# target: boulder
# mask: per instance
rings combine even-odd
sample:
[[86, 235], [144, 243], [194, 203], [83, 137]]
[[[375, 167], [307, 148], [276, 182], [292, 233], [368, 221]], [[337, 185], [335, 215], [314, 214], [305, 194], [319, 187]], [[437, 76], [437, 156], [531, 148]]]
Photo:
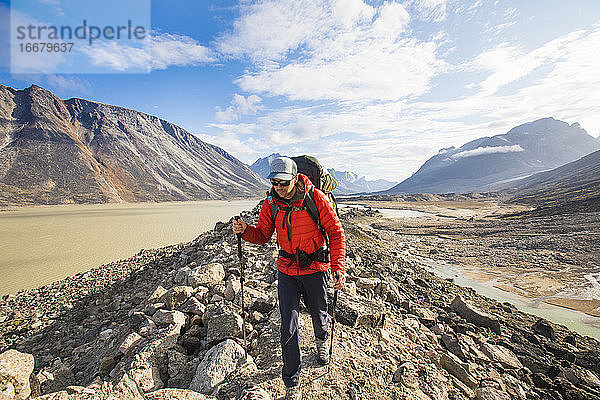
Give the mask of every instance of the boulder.
[[126, 356], [128, 356], [132, 354], [133, 350], [137, 344], [139, 344], [143, 339], [143, 337], [138, 334], [139, 333], [133, 332], [128, 335], [124, 340], [120, 346], [119, 351]]
[[146, 400], [211, 400], [215, 397], [206, 396], [203, 394], [190, 390], [184, 389], [169, 388], [167, 389], [161, 389], [157, 391], [151, 392], [146, 394]]
[[193, 287], [202, 286], [206, 286], [210, 287], [223, 281], [225, 277], [225, 271], [223, 265], [219, 263], [210, 263], [192, 270], [187, 280], [187, 284]]
[[258, 311], [264, 314], [268, 313], [275, 307], [276, 303], [275, 297], [250, 287], [246, 288], [245, 286], [244, 291], [244, 298], [245, 304], [249, 305], [249, 310]]
[[166, 295], [166, 306], [172, 310], [176, 310], [180, 306], [186, 302], [189, 298], [193, 296], [194, 292], [194, 288], [190, 286], [176, 286], [170, 289], [169, 289]]
[[440, 365], [459, 380], [465, 384], [465, 385], [474, 390], [478, 387], [478, 383], [476, 379], [472, 376], [470, 372], [470, 368], [468, 364], [461, 361], [458, 357], [453, 354], [448, 352], [444, 352], [440, 359]]
[[522, 363], [519, 360], [514, 353], [505, 347], [499, 345], [495, 345], [490, 343], [484, 342], [481, 346], [481, 350], [487, 357], [493, 361], [498, 362], [505, 368], [514, 369], [519, 369], [523, 367]]
[[150, 304], [157, 303], [164, 303], [165, 297], [166, 293], [167, 295], [167, 290], [161, 286], [159, 285], [146, 301]]
[[129, 400], [144, 400], [144, 396], [142, 392], [136, 383], [125, 373], [118, 382], [114, 386], [110, 392], [110, 399]]
[[478, 309], [474, 306], [464, 301], [458, 294], [451, 304], [451, 308], [462, 317], [473, 324], [488, 328], [495, 333], [500, 334], [500, 324], [498, 318], [497, 318]]
[[272, 399], [269, 393], [264, 389], [260, 387], [256, 386], [248, 386], [241, 391], [236, 398], [236, 400], [270, 400]]
[[226, 379], [229, 374], [246, 361], [246, 355], [244, 349], [233, 340], [227, 339], [210, 349], [206, 354], [198, 366], [194, 377], [189, 389], [207, 394], [212, 393], [214, 389]]
[[222, 341], [226, 339], [241, 336], [243, 320], [239, 314], [235, 313], [224, 313], [220, 314], [214, 315], [208, 320], [206, 341], [210, 345]]
[[358, 277], [355, 282], [357, 288], [365, 290], [374, 289], [379, 285], [381, 281], [380, 279], [372, 278]]
[[224, 298], [230, 301], [233, 301], [241, 289], [241, 284], [239, 280], [234, 279], [227, 281], [227, 283], [224, 292]]
[[476, 400], [510, 400], [511, 398], [506, 392], [496, 389], [492, 387], [481, 387], [476, 390]]
[[0, 354], [0, 396], [12, 399], [27, 399], [32, 393], [30, 382], [30, 378], [33, 372], [35, 362], [33, 355], [21, 352], [12, 349]]
[[173, 324], [181, 326], [185, 325], [185, 315], [179, 311], [175, 311], [159, 310], [152, 316], [152, 320], [158, 325], [168, 325]]
[[362, 326], [374, 328], [384, 326], [386, 315], [380, 304], [360, 296], [348, 297], [350, 296], [343, 295], [338, 297], [337, 307], [335, 311], [336, 315], [336, 320], [345, 325], [352, 327]]
[[543, 336], [552, 341], [556, 341], [556, 335], [554, 330], [552, 326], [547, 321], [543, 319], [539, 319], [532, 327], [533, 331], [538, 334]]
[[195, 297], [191, 297], [177, 309], [177, 310], [185, 313], [189, 313], [202, 316], [206, 310], [206, 306], [202, 303]]

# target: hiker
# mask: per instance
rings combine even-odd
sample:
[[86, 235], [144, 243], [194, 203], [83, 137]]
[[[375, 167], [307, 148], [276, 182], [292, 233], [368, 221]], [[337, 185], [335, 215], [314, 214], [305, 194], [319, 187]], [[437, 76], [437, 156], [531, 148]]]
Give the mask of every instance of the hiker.
[[[346, 251], [344, 231], [331, 203], [323, 192], [316, 190], [308, 177], [298, 172], [296, 163], [291, 158], [279, 157], [271, 163], [269, 178], [273, 186], [263, 203], [256, 228], [240, 220], [233, 220], [233, 231], [242, 235], [243, 240], [257, 244], [264, 244], [269, 241], [274, 231], [277, 230], [277, 242], [280, 248], [277, 264], [278, 272], [278, 295], [281, 318], [281, 341], [283, 361], [282, 376], [286, 389], [286, 399], [300, 399], [299, 379], [301, 368], [301, 359], [298, 326], [299, 303], [301, 295], [312, 317], [318, 361], [323, 365], [329, 363], [329, 352], [327, 341], [329, 337], [328, 326], [327, 284], [328, 278], [327, 272], [330, 267], [333, 277], [334, 289], [338, 290], [343, 287], [345, 280], [344, 260]], [[306, 205], [310, 200], [310, 193], [314, 193], [314, 199], [322, 229], [321, 231], [307, 210]], [[277, 212], [274, 219], [272, 213], [272, 207], [276, 207]]]

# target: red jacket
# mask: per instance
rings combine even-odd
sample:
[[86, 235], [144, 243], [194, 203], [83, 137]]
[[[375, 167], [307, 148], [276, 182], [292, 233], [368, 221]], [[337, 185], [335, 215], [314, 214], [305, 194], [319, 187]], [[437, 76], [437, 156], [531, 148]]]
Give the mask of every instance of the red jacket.
[[[283, 223], [285, 210], [279, 210], [274, 222], [272, 218], [269, 198], [283, 208], [288, 206], [270, 194], [263, 202], [258, 222], [256, 227], [248, 226], [242, 237], [246, 241], [257, 244], [264, 244], [269, 241], [274, 231], [277, 230], [277, 242], [281, 249], [290, 254], [296, 254], [298, 249], [311, 254], [324, 245], [325, 241], [321, 232], [306, 210], [295, 211], [291, 212], [291, 243], [288, 237], [287, 224]], [[296, 260], [283, 257], [279, 257], [277, 261], [278, 270], [289, 275], [303, 275], [327, 270], [331, 266], [332, 271], [345, 271], [344, 263], [346, 251], [344, 232], [340, 221], [326, 195], [315, 188], [314, 193], [315, 202], [320, 214], [320, 222], [329, 238], [330, 253], [331, 263], [313, 261], [310, 268], [299, 269]], [[306, 196], [313, 185], [305, 175], [298, 174], [300, 180], [304, 183]], [[303, 207], [303, 200], [298, 200], [290, 206]], [[302, 185], [297, 185], [297, 190], [300, 190]]]

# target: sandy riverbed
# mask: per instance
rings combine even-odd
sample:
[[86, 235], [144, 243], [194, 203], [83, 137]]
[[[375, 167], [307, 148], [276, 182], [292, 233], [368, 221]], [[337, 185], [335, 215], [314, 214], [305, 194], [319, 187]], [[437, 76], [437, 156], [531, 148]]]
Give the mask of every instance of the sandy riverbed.
[[499, 199], [467, 199], [449, 200], [395, 201], [388, 198], [380, 201], [360, 199], [345, 202], [377, 208], [406, 209], [422, 211], [424, 215], [419, 218], [374, 219], [366, 222], [374, 228], [394, 231], [409, 240], [414, 254], [458, 265], [463, 274], [469, 278], [524, 297], [583, 312], [592, 316], [600, 317], [600, 297], [592, 290], [589, 275], [597, 272], [600, 265], [600, 253], [597, 248], [600, 241], [600, 213], [580, 213], [565, 215], [525, 217], [506, 217], [508, 215], [526, 211], [528, 207], [504, 203]]

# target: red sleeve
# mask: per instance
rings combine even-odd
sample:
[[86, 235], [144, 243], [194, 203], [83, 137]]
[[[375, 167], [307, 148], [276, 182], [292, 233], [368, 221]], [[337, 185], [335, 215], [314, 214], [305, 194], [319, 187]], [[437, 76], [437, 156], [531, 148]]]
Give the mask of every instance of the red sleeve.
[[343, 228], [339, 219], [333, 208], [333, 207], [327, 196], [319, 190], [315, 190], [315, 202], [319, 211], [321, 224], [328, 235], [329, 239], [331, 262], [331, 271], [345, 271], [345, 259], [346, 251], [345, 236]]
[[271, 211], [271, 207], [267, 199], [265, 199], [262, 206], [257, 225], [255, 227], [248, 225], [241, 238], [251, 243], [260, 244], [264, 244], [269, 241], [275, 229], [275, 226], [272, 220]]

